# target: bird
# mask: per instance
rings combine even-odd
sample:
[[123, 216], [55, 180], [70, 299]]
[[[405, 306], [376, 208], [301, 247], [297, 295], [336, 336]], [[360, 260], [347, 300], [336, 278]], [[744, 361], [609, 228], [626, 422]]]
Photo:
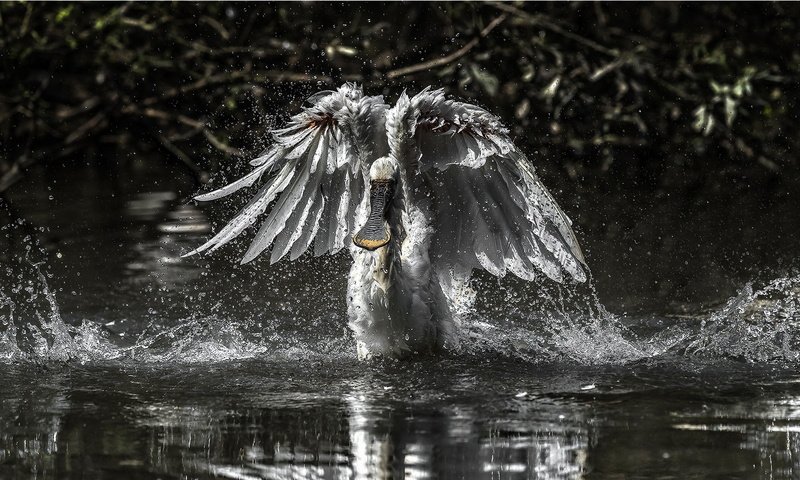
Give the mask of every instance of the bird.
[[260, 227], [240, 262], [248, 263], [267, 251], [272, 264], [286, 257], [293, 261], [310, 250], [315, 256], [334, 254], [347, 247], [353, 260], [347, 284], [347, 315], [359, 359], [392, 358], [434, 354], [458, 347], [458, 325], [476, 295], [469, 285], [473, 270], [482, 269], [499, 278], [510, 273], [528, 282], [542, 274], [555, 282], [585, 282], [588, 270], [571, 222], [536, 175], [533, 165], [515, 144], [499, 118], [480, 107], [447, 97], [442, 89], [425, 88], [412, 97], [404, 90], [391, 108], [381, 96], [365, 96], [361, 87], [347, 82], [342, 87], [313, 94], [299, 113], [291, 117], [285, 127], [272, 130], [273, 144], [250, 163], [252, 171], [224, 187], [194, 197], [199, 201], [213, 201], [257, 184], [259, 188], [246, 205], [216, 234], [185, 256], [214, 251], [234, 239], [260, 220]]

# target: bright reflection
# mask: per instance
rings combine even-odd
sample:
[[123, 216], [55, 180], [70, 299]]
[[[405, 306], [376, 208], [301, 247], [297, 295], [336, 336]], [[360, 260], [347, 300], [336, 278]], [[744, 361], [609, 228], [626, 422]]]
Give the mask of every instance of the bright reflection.
[[579, 476], [586, 471], [586, 452], [588, 445], [588, 434], [583, 428], [549, 423], [511, 421], [498, 422], [487, 430], [482, 427], [480, 413], [469, 407], [443, 409], [423, 415], [414, 414], [406, 404], [393, 408], [365, 393], [354, 394], [347, 399], [353, 472], [356, 479], [387, 479], [400, 477], [410, 479], [440, 478], [458, 472], [464, 478], [495, 478], [499, 475], [505, 478], [567, 479]]
[[[0, 393], [0, 478], [54, 478], [135, 477], [249, 479], [411, 479], [450, 478], [571, 479], [589, 476], [623, 478], [636, 472], [659, 472], [675, 476], [682, 470], [695, 478], [720, 471], [720, 478], [748, 471], [748, 478], [795, 478], [800, 471], [800, 424], [796, 417], [800, 396], [788, 395], [757, 400], [744, 396], [738, 401], [676, 404], [682, 409], [653, 415], [649, 408], [662, 397], [622, 397], [607, 399], [565, 395], [515, 398], [511, 393], [502, 405], [479, 406], [473, 397], [449, 396], [377, 385], [368, 372], [328, 395], [317, 389], [315, 395], [285, 389], [290, 375], [265, 385], [258, 373], [273, 367], [265, 363], [255, 372], [230, 383], [245, 388], [241, 394], [234, 388], [214, 386], [224, 377], [238, 378], [239, 373], [226, 373], [224, 366], [192, 367], [163, 373], [132, 370], [104, 370], [96, 372], [45, 373], [32, 385], [26, 372], [14, 369], [0, 373], [4, 388]], [[224, 372], [207, 383], [186, 381], [186, 377], [204, 378], [218, 368]], [[629, 412], [629, 417], [603, 414], [604, 404]], [[220, 403], [220, 390], [230, 393]]]

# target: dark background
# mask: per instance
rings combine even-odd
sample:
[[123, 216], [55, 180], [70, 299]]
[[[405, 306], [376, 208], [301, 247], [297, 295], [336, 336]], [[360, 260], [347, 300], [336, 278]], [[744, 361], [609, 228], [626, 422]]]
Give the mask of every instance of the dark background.
[[[414, 92], [430, 84], [499, 114], [575, 224], [604, 301], [621, 309], [641, 309], [656, 302], [671, 311], [721, 301], [747, 281], [795, 266], [798, 219], [798, 80], [800, 76], [800, 6], [780, 3], [711, 4], [495, 3], [333, 3], [130, 3], [0, 3], [0, 188], [0, 219], [47, 227], [46, 242], [57, 242], [64, 229], [98, 215], [112, 215], [110, 197], [147, 190], [148, 178], [184, 200], [210, 180], [216, 186], [247, 170], [246, 160], [269, 144], [268, 129], [283, 122], [311, 93], [350, 81], [362, 83], [367, 94], [384, 94], [390, 104], [404, 88]], [[92, 212], [81, 206], [74, 217], [36, 216], [55, 181], [60, 197], [95, 198]], [[6, 248], [0, 259], [14, 260]]]

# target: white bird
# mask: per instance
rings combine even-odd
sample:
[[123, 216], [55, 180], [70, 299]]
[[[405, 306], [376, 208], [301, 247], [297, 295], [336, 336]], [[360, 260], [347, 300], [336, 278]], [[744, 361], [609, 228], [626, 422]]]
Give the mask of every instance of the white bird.
[[525, 155], [514, 145], [498, 118], [478, 106], [447, 99], [442, 90], [426, 89], [410, 99], [404, 91], [393, 108], [384, 103], [382, 96], [364, 96], [361, 88], [348, 82], [337, 90], [319, 92], [307, 100], [311, 104], [291, 119], [287, 127], [273, 131], [274, 144], [266, 153], [250, 162], [255, 170], [221, 189], [195, 197], [202, 202], [217, 199], [266, 179], [248, 204], [219, 233], [187, 255], [214, 250], [235, 238], [269, 210], [241, 263], [250, 262], [271, 246], [272, 264], [287, 255], [293, 261], [313, 246], [314, 255], [334, 253], [348, 246], [354, 260], [348, 282], [348, 313], [360, 359], [375, 356], [400, 357], [413, 353], [428, 353], [454, 345], [458, 313], [470, 306], [469, 280], [472, 270], [481, 268], [500, 278], [509, 272], [528, 281], [541, 272], [554, 281], [585, 281], [585, 262], [568, 219], [539, 180]]

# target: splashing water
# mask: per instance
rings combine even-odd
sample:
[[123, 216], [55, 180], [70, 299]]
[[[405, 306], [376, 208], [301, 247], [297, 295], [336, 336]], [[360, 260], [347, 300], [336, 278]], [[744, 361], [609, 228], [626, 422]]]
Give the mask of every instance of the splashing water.
[[[663, 328], [645, 335], [629, 328], [635, 320], [609, 313], [598, 298], [591, 280], [587, 286], [570, 286], [505, 279], [501, 281], [478, 274], [471, 287], [479, 292], [475, 308], [463, 315], [457, 354], [484, 358], [495, 356], [517, 358], [531, 363], [568, 362], [583, 365], [618, 365], [675, 353], [691, 357], [733, 359], [753, 363], [795, 362], [800, 355], [800, 275], [777, 278], [758, 290], [748, 283], [741, 292], [712, 313], [687, 319], [662, 319]], [[72, 326], [61, 317], [55, 293], [48, 285], [45, 260], [32, 261], [38, 249], [31, 247], [31, 236], [26, 236], [23, 259], [4, 270], [4, 288], [0, 288], [0, 361], [62, 362], [70, 360], [82, 362], [192, 363], [215, 362], [250, 358], [281, 359], [353, 359], [353, 341], [346, 331], [344, 312], [326, 311], [317, 318], [287, 318], [282, 323], [275, 318], [216, 313], [198, 305], [190, 315], [181, 318], [153, 315], [148, 320], [134, 319], [135, 329], [120, 332], [111, 321], [82, 319]], [[288, 303], [301, 302], [305, 292], [293, 292], [298, 298], [287, 298]], [[290, 307], [276, 315], [288, 314]]]
[[[61, 318], [55, 296], [48, 286], [46, 276], [40, 271], [40, 265], [27, 259], [21, 264], [24, 268], [17, 278], [23, 279], [19, 284], [5, 292], [0, 289], [0, 360], [13, 361], [28, 359], [51, 361], [65, 361], [70, 359], [77, 350], [75, 341]], [[7, 277], [12, 273], [8, 270]]]
[[[8, 296], [0, 295], [0, 308], [7, 309], [0, 317], [4, 330], [0, 336], [0, 361], [60, 362], [72, 360], [82, 363], [115, 361], [162, 364], [198, 363], [238, 360], [268, 355], [271, 359], [290, 358], [310, 358], [323, 355], [348, 357], [346, 341], [334, 342], [326, 348], [311, 348], [284, 338], [268, 327], [263, 329], [252, 322], [242, 322], [214, 316], [196, 316], [180, 320], [172, 327], [151, 322], [130, 344], [99, 323], [85, 320], [78, 326], [67, 325], [60, 316], [54, 294], [49, 288], [44, 275], [39, 274], [40, 287], [50, 310], [48, 316], [36, 315], [37, 322], [29, 325], [28, 319], [14, 315], [16, 305]], [[28, 335], [19, 335], [22, 330]]]
[[[623, 319], [607, 311], [592, 292], [587, 294], [574, 287], [531, 285], [523, 289], [526, 299], [537, 293], [533, 307], [526, 307], [514, 293], [507, 294], [505, 308], [493, 307], [489, 312], [478, 309], [465, 317], [460, 332], [459, 354], [470, 356], [496, 355], [519, 358], [533, 363], [563, 361], [586, 365], [623, 364], [674, 353], [707, 358], [727, 358], [753, 363], [795, 362], [800, 355], [800, 280], [799, 276], [777, 278], [756, 291], [750, 283], [721, 307], [700, 320], [699, 326], [674, 323], [648, 336], [635, 333], [624, 324]], [[330, 337], [307, 337], [301, 332], [286, 332], [253, 319], [245, 321], [213, 315], [198, 315], [172, 322], [152, 320], [131, 338], [124, 339], [100, 323], [87, 320], [76, 326], [67, 325], [61, 317], [56, 299], [37, 263], [28, 265], [34, 279], [11, 292], [26, 295], [24, 309], [8, 295], [0, 291], [0, 361], [61, 361], [98, 362], [114, 360], [153, 363], [197, 363], [258, 358], [283, 359], [340, 358], [352, 360], [352, 342], [348, 335], [336, 335], [333, 329]]]
[[513, 279], [504, 279], [497, 293], [496, 281], [488, 280], [475, 288], [481, 291], [474, 312], [464, 319], [462, 340], [465, 350], [480, 355], [494, 354], [516, 356], [531, 362], [570, 362], [586, 365], [624, 364], [661, 353], [670, 347], [659, 342], [644, 342], [622, 323], [621, 319], [607, 311], [597, 297], [593, 283], [582, 285], [560, 285], [547, 282], [524, 282]]
[[726, 357], [754, 363], [782, 362], [792, 362], [800, 358], [800, 275], [775, 279], [762, 288], [755, 290], [752, 284], [747, 284], [738, 295], [730, 299], [725, 305], [702, 321], [699, 334], [687, 344], [685, 351], [690, 354], [715, 357]]

